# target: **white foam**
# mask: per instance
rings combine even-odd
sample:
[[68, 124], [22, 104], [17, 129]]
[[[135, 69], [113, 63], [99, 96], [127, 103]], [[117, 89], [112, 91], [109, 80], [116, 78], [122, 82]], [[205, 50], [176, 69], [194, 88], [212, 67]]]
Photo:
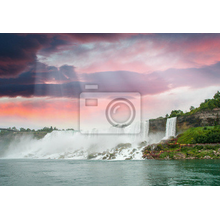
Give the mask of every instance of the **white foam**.
[[166, 131], [165, 138], [163, 139], [167, 139], [172, 136], [175, 137], [176, 135], [176, 117], [171, 117], [173, 118], [168, 118], [166, 124]]
[[[144, 146], [140, 147], [139, 144], [147, 139], [146, 134], [148, 135], [149, 129], [149, 123], [145, 123], [143, 131], [139, 134], [133, 135], [132, 134], [126, 135], [106, 135], [92, 134], [86, 135], [79, 132], [67, 131], [53, 131], [52, 133], [48, 133], [45, 137], [39, 140], [36, 139], [31, 136], [24, 136], [15, 138], [10, 144], [8, 148], [3, 156], [5, 158], [28, 158], [51, 159], [100, 159], [122, 160], [129, 159], [142, 159], [142, 150]], [[126, 128], [129, 129], [135, 129], [141, 124], [136, 124], [133, 128]], [[140, 125], [143, 126], [143, 123]]]

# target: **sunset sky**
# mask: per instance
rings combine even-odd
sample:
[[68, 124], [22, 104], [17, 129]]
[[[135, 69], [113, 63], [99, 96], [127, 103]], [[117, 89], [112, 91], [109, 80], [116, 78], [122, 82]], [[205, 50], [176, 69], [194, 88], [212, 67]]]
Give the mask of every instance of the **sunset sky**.
[[205, 98], [212, 98], [215, 92], [220, 89], [220, 34], [214, 34], [0, 34], [0, 127], [9, 127], [13, 126], [20, 127], [41, 128], [45, 126], [55, 126], [59, 128], [78, 128], [79, 106], [78, 99], [81, 92], [85, 91], [84, 86], [88, 84], [95, 84], [99, 86], [98, 92], [139, 92], [142, 97], [142, 119], [154, 118], [168, 114], [175, 109], [180, 109], [187, 112], [191, 105], [197, 107]]

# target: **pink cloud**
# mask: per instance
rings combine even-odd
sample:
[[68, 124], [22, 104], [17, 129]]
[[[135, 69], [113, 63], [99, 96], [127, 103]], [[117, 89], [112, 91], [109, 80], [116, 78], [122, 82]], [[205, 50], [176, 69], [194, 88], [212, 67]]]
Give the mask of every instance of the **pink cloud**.
[[[210, 65], [220, 61], [219, 48], [220, 50], [220, 40], [219, 35], [215, 34], [137, 34], [133, 33], [121, 34], [97, 34], [23, 34], [6, 36], [2, 35], [4, 43], [6, 47], [1, 48], [0, 58], [0, 73], [1, 77], [16, 76], [26, 69], [30, 63], [36, 61], [36, 54], [41, 61], [54, 66], [61, 66], [64, 64], [74, 65], [78, 73], [87, 73], [105, 71], [115, 71], [122, 70], [133, 71], [141, 73], [149, 73], [155, 71], [160, 71], [172, 68], [187, 68], [200, 67], [203, 65]], [[10, 36], [11, 41], [7, 41]]]
[[[149, 73], [155, 71], [163, 71], [170, 68], [184, 69], [188, 68], [199, 67], [203, 65], [209, 65], [220, 61], [219, 48], [220, 50], [220, 38], [216, 35], [176, 35], [148, 35], [138, 34], [134, 35], [130, 34], [121, 34], [117, 35], [113, 35], [109, 39], [107, 35], [104, 42], [104, 35], [96, 36], [95, 34], [93, 37], [89, 35], [82, 38], [88, 39], [89, 40], [79, 42], [63, 51], [53, 54], [46, 58], [45, 62], [51, 65], [61, 65], [61, 63], [65, 63], [75, 66], [78, 73], [86, 73], [124, 70], [142, 73]], [[74, 35], [72, 39], [77, 37]]]

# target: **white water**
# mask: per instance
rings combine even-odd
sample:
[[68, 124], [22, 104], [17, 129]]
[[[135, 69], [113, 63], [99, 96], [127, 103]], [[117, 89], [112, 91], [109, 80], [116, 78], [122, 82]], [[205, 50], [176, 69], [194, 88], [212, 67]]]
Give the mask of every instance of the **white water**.
[[[142, 133], [134, 135], [130, 134], [124, 135], [106, 135], [92, 134], [86, 135], [79, 132], [67, 131], [53, 131], [52, 133], [48, 133], [44, 138], [38, 140], [30, 136], [17, 137], [12, 141], [2, 157], [5, 158], [28, 158], [51, 159], [110, 159], [114, 160], [137, 159], [139, 160], [142, 159], [142, 151], [148, 142], [149, 122], [145, 122], [147, 123], [136, 124], [132, 127], [125, 129], [138, 129], [138, 126], [143, 126]], [[140, 145], [143, 140], [145, 144]]]
[[145, 122], [144, 131], [144, 135], [145, 141], [149, 141], [149, 120], [146, 120]]
[[[149, 135], [149, 119], [143, 123], [137, 123], [132, 126], [134, 127], [127, 127], [123, 129], [128, 129], [126, 132], [130, 129], [130, 133], [137, 131], [141, 125], [141, 132], [135, 135], [129, 134], [108, 135], [94, 134], [94, 129], [90, 134], [86, 135], [79, 132], [67, 131], [53, 131], [52, 133], [48, 133], [45, 137], [39, 140], [27, 135], [14, 138], [6, 149], [3, 154], [0, 155], [0, 158], [28, 158], [51, 159], [108, 159], [114, 160], [137, 159], [142, 159], [142, 149], [149, 144], [156, 143], [161, 140], [161, 133]], [[171, 136], [176, 136], [176, 117], [167, 119], [166, 128], [166, 136], [162, 139], [167, 139]], [[122, 133], [121, 127], [116, 129], [120, 129], [119, 133]], [[110, 130], [116, 128], [111, 128]]]
[[173, 118], [168, 118], [166, 124], [166, 131], [165, 138], [163, 139], [167, 139], [172, 136], [175, 137], [176, 135], [176, 117], [171, 117]]

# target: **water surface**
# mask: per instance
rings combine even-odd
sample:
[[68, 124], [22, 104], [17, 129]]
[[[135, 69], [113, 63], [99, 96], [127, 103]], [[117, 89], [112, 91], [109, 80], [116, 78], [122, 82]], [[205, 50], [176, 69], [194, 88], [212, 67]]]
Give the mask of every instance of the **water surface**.
[[115, 186], [117, 185], [122, 186], [133, 186], [162, 185], [168, 186], [171, 185], [210, 185], [220, 185], [220, 160], [170, 160], [166, 161], [152, 160], [126, 160], [118, 161], [84, 160], [59, 160], [25, 159], [0, 159], [0, 185], [16, 185], [25, 186], [29, 185], [34, 186], [42, 185], [49, 186], [53, 185], [72, 186], [98, 186], [102, 185]]

